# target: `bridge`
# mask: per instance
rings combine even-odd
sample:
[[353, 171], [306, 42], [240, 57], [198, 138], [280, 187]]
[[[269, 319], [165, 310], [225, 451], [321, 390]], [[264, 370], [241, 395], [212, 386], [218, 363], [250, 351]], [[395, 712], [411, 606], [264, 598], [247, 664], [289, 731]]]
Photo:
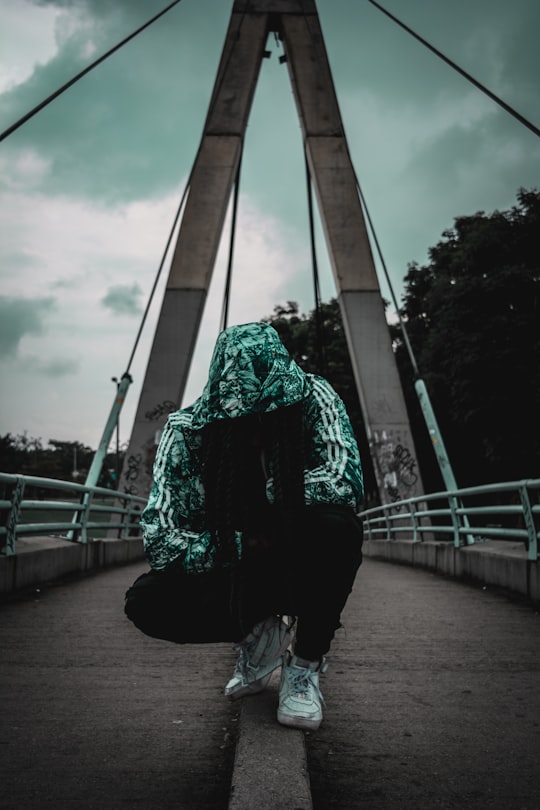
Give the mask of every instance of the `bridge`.
[[[537, 807], [540, 785], [537, 757], [540, 721], [538, 620], [540, 505], [540, 480], [522, 480], [458, 489], [422, 379], [417, 379], [419, 397], [445, 482], [444, 491], [425, 494], [419, 479], [403, 498], [402, 480], [382, 463], [396, 444], [414, 457], [414, 445], [389, 340], [367, 230], [369, 216], [348, 153], [314, 1], [302, 0], [301, 9], [288, 0], [236, 0], [204, 132], [180, 208], [184, 213], [136, 417], [121, 488], [114, 492], [95, 485], [130, 383], [129, 365], [122, 378], [86, 484], [0, 473], [0, 640], [2, 652], [2, 778], [4, 807], [156, 807], [315, 810], [330, 808], [486, 808], [524, 810]], [[268, 33], [283, 40], [304, 139], [309, 178], [316, 191], [378, 479], [380, 504], [363, 512], [365, 559], [334, 644], [322, 687], [327, 699], [324, 724], [315, 734], [285, 729], [275, 724], [276, 681], [265, 694], [230, 704], [221, 694], [235, 658], [228, 644], [175, 646], [142, 636], [123, 616], [123, 593], [146, 565], [137, 521], [148, 487], [157, 432], [169, 410], [181, 402], [231, 190], [238, 187], [242, 141]], [[163, 361], [173, 344], [182, 346], [182, 356], [173, 373]], [[201, 211], [207, 217], [204, 237], [200, 232]], [[242, 26], [250, 36], [238, 43]]]
[[275, 723], [277, 685], [237, 705], [221, 695], [235, 658], [229, 645], [177, 646], [142, 636], [122, 614], [123, 592], [146, 565], [139, 562], [102, 569], [100, 573], [36, 586], [0, 606], [2, 721], [2, 804], [8, 810], [49, 807], [238, 808], [326, 808], [391, 810], [396, 807], [513, 810], [535, 810], [540, 788], [537, 757], [540, 722], [538, 611], [525, 601], [510, 599], [493, 586], [472, 586], [416, 568], [393, 565], [368, 557], [363, 563], [330, 655], [330, 665], [322, 685], [326, 699], [325, 722], [315, 734], [286, 729]]
[[[326, 697], [325, 720], [316, 734], [286, 729], [275, 723], [277, 682], [264, 693], [232, 704], [221, 694], [236, 657], [229, 644], [176, 646], [141, 635], [123, 615], [123, 593], [146, 567], [136, 521], [138, 498], [70, 483], [1, 475], [0, 483], [19, 497], [1, 501], [4, 539], [12, 527], [10, 553], [0, 557], [0, 624], [3, 743], [1, 768], [5, 810], [23, 807], [157, 807], [308, 810], [411, 807], [420, 808], [531, 810], [537, 806], [540, 784], [537, 756], [540, 722], [538, 605], [540, 601], [537, 554], [540, 508], [534, 501], [540, 481], [495, 486], [498, 506], [478, 507], [478, 495], [493, 495], [489, 488], [438, 494], [364, 512], [366, 555], [329, 656], [330, 666], [322, 685]], [[64, 499], [24, 499], [24, 487], [64, 488]], [[528, 512], [515, 502], [520, 491]]]

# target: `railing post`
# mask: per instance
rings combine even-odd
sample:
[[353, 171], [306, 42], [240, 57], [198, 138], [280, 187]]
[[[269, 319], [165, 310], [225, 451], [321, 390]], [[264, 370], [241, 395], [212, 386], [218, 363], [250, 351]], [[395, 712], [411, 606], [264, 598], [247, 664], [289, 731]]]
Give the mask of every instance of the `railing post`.
[[85, 514], [87, 493], [85, 492], [79, 497], [79, 505], [74, 511], [72, 523], [81, 523], [81, 528], [74, 529], [69, 531], [66, 536], [66, 539], [75, 542], [79, 542], [79, 534], [81, 537], [81, 542], [87, 542], [82, 539], [83, 531], [82, 525], [84, 513]]
[[413, 502], [410, 506], [412, 527], [413, 531], [413, 542], [418, 542], [419, 540], [418, 524], [416, 512], [417, 503]]
[[120, 520], [119, 523], [119, 527], [117, 535], [119, 539], [128, 539], [129, 535], [129, 531], [128, 527], [131, 520], [131, 501], [126, 496], [121, 502], [121, 508], [125, 510], [123, 514], [119, 515]]
[[459, 504], [458, 498], [453, 495], [448, 495], [448, 502], [451, 514], [451, 518], [453, 527], [453, 536], [454, 534], [453, 543], [455, 548], [460, 548], [462, 544], [460, 533], [461, 524], [460, 517], [457, 511]]
[[[137, 530], [140, 532], [140, 523], [141, 509], [139, 505], [130, 500], [130, 504], [129, 523], [138, 522]], [[134, 527], [130, 527], [132, 528], [128, 528], [127, 534], [127, 538], [134, 536], [132, 533], [134, 531]]]
[[363, 521], [364, 531], [367, 527], [368, 539], [370, 542], [373, 538], [372, 533], [371, 522], [371, 518], [367, 518], [366, 520], [365, 517]]
[[93, 493], [91, 490], [87, 489], [84, 493], [81, 503], [80, 517], [81, 525], [81, 544], [87, 544], [88, 540], [88, 531], [87, 526], [91, 509]]
[[527, 543], [528, 559], [534, 561], [538, 560], [538, 548], [537, 533], [526, 481], [519, 485], [519, 492], [523, 513], [524, 520], [528, 536]]
[[386, 526], [387, 536], [388, 540], [392, 540], [392, 528], [391, 530], [392, 523], [389, 519], [388, 516], [388, 511], [386, 507], [386, 505], [382, 505], [381, 509], [382, 508]]
[[23, 498], [25, 486], [25, 478], [18, 477], [10, 499], [11, 501], [11, 507], [8, 516], [6, 526], [6, 555], [10, 556], [15, 554], [17, 532], [17, 528], [20, 512], [21, 505]]

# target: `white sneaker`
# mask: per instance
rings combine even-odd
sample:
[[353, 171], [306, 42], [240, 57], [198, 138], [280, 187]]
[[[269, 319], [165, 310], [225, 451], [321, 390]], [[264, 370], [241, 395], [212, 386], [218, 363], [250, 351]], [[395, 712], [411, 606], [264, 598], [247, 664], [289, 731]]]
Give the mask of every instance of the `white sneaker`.
[[233, 648], [239, 652], [233, 676], [226, 686], [224, 691], [226, 696], [236, 699], [246, 695], [258, 693], [266, 688], [275, 669], [282, 665], [282, 654], [286, 651], [294, 636], [294, 622], [289, 625], [280, 616], [272, 616], [256, 625], [248, 636]]
[[328, 668], [325, 659], [312, 662], [304, 662], [300, 665], [297, 657], [286, 652], [284, 658], [281, 676], [277, 717], [279, 723], [290, 727], [313, 730], [317, 729], [320, 725], [323, 717], [322, 710], [323, 697], [319, 687], [319, 675]]

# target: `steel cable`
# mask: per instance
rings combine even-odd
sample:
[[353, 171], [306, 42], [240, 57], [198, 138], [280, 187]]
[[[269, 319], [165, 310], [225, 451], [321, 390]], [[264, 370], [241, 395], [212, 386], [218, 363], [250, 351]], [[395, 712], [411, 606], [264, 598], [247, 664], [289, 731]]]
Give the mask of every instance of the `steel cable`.
[[9, 136], [64, 92], [71, 87], [87, 74], [148, 27], [172, 8], [181, 2], [181, 0], [175, 0], [153, 17], [89, 65], [50, 95], [39, 104], [0, 134], [0, 142]]
[[418, 34], [412, 29], [387, 10], [375, 0], [367, 0], [373, 5], [416, 39], [427, 48], [475, 86], [528, 129], [536, 135], [540, 137], [540, 129], [536, 126], [484, 85]]

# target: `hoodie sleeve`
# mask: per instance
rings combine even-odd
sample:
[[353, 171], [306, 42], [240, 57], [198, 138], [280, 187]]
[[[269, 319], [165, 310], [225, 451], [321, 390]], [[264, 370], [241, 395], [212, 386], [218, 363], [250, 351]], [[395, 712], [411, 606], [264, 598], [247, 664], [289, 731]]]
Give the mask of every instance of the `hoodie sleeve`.
[[[322, 503], [348, 505], [359, 512], [363, 501], [363, 480], [361, 462], [358, 447], [350, 421], [343, 402], [330, 384], [323, 378], [313, 375], [311, 378], [312, 390], [306, 401], [305, 414], [305, 427], [308, 450], [307, 466], [304, 473], [305, 500], [308, 505]], [[268, 499], [273, 503], [273, 479], [270, 478], [267, 484]]]
[[361, 462], [358, 447], [350, 421], [343, 402], [329, 383], [321, 377], [312, 376], [312, 397], [308, 400], [306, 412], [306, 425], [307, 439], [311, 454], [309, 467], [304, 472], [306, 504], [321, 503], [334, 503], [348, 505], [359, 511], [362, 505], [364, 492]]
[[153, 483], [148, 503], [141, 516], [140, 524], [142, 529], [145, 552], [152, 568], [160, 570], [173, 562], [180, 562], [188, 573], [202, 572], [212, 566], [206, 554], [210, 541], [209, 531], [194, 531], [194, 524], [200, 523], [204, 510], [204, 496], [201, 482], [194, 472], [193, 451], [187, 444], [185, 433], [191, 418], [189, 414], [179, 411], [170, 416], [162, 435], [157, 452], [153, 472]]

